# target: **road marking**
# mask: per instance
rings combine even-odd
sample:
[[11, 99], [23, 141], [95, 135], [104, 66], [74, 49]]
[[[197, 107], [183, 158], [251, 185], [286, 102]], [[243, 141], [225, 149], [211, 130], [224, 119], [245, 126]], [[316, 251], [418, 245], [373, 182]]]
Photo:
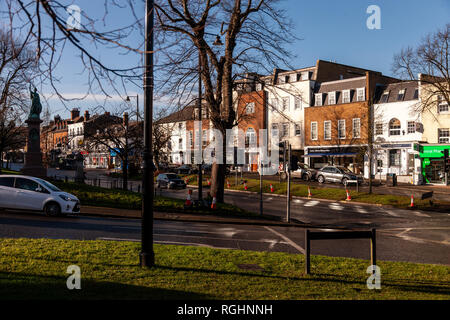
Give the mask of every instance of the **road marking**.
[[429, 215], [422, 213], [419, 211], [414, 211], [414, 213], [416, 216], [431, 217]]
[[313, 200], [311, 201], [310, 201], [304, 204], [305, 207], [310, 207], [315, 206], [320, 203], [318, 202], [320, 201]]
[[337, 203], [330, 203], [328, 207], [333, 210], [338, 210], [340, 211], [344, 209], [344, 207]]
[[359, 206], [356, 207], [358, 213], [364, 214], [368, 213], [367, 210], [366, 210], [363, 208]]
[[400, 215], [397, 215], [399, 214], [393, 212], [389, 210], [385, 210], [385, 214], [386, 213], [389, 215], [397, 217], [400, 217]]
[[265, 200], [267, 201], [273, 200], [273, 197], [270, 197]]
[[270, 227], [264, 226], [264, 228], [279, 236], [280, 237], [293, 247], [303, 254], [305, 254], [305, 250], [300, 246], [284, 235], [276, 231], [271, 228]]
[[226, 249], [230, 250], [231, 249], [236, 249], [232, 247], [223, 247], [210, 245], [206, 244], [186, 242], [168, 241], [154, 241], [154, 243], [162, 244], [179, 245], [191, 245], [201, 247], [213, 248], [218, 249]]
[[299, 199], [294, 199], [293, 202], [296, 203], [300, 204], [304, 202], [303, 201]]

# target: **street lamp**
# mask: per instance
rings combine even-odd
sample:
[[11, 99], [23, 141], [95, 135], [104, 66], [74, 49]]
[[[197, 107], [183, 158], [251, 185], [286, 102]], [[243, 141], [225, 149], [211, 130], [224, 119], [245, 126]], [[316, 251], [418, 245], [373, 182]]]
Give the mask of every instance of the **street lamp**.
[[[198, 60], [198, 99], [197, 103], [198, 111], [198, 116], [200, 123], [198, 135], [200, 137], [199, 146], [201, 152], [202, 150], [202, 111], [202, 84], [201, 75], [202, 67], [201, 60], [202, 62], [201, 56], [201, 52], [199, 49]], [[200, 203], [202, 200], [202, 192], [203, 194], [202, 185], [202, 167], [203, 159], [198, 165], [198, 199]], [[215, 35], [216, 39], [213, 44], [215, 46], [222, 46], [223, 44], [221, 40], [219, 35], [203, 32], [206, 34], [211, 35]], [[203, 158], [202, 151], [201, 153], [201, 160]]]
[[127, 96], [126, 101], [129, 102], [131, 101], [130, 97], [136, 98], [137, 103], [136, 108], [136, 119], [138, 124], [139, 120], [139, 95], [134, 95], [136, 96], [132, 95], [134, 96]]
[[155, 260], [153, 246], [153, 221], [154, 179], [154, 170], [152, 148], [152, 130], [153, 98], [153, 36], [154, 4], [153, 0], [146, 0], [145, 38], [145, 52], [144, 56], [145, 60], [144, 77], [143, 90], [144, 88], [144, 139], [143, 162], [143, 170], [142, 183], [143, 189], [141, 215], [142, 213], [141, 232], [141, 242], [140, 263], [141, 267], [151, 267], [155, 265]]

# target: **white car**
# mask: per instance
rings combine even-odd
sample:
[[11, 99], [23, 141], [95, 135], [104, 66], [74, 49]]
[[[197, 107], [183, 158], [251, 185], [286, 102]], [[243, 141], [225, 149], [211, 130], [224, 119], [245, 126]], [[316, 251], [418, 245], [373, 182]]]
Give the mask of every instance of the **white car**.
[[52, 184], [42, 179], [30, 176], [16, 175], [0, 175], [0, 208], [24, 210], [42, 211], [48, 216], [66, 215], [70, 213], [78, 213], [80, 210], [80, 203], [78, 198], [71, 194], [64, 192]]

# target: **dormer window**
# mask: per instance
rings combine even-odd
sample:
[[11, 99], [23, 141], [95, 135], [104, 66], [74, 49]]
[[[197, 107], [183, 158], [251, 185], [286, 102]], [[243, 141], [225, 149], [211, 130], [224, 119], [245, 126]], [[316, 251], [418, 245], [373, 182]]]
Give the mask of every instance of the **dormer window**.
[[309, 78], [309, 72], [302, 72], [301, 75], [301, 79], [304, 80], [308, 80]]
[[384, 91], [381, 97], [380, 102], [383, 103], [387, 103], [389, 98], [389, 93], [391, 92], [387, 91]]
[[357, 101], [365, 101], [365, 88], [358, 88], [357, 91]]
[[329, 105], [333, 105], [336, 104], [336, 93], [334, 90], [333, 92], [329, 92], [328, 95], [328, 103]]
[[315, 94], [315, 106], [322, 106], [322, 93], [317, 93], [319, 94]]
[[345, 90], [341, 93], [343, 93], [342, 99], [342, 103], [350, 103], [351, 101], [350, 94], [350, 90]]
[[402, 89], [401, 91], [400, 89], [397, 97], [397, 101], [403, 101], [404, 99], [405, 94], [406, 90], [407, 89]]
[[419, 89], [415, 89], [413, 97], [413, 99], [418, 99], [419, 95]]
[[284, 76], [280, 76], [278, 79], [278, 84], [284, 84], [286, 79]]

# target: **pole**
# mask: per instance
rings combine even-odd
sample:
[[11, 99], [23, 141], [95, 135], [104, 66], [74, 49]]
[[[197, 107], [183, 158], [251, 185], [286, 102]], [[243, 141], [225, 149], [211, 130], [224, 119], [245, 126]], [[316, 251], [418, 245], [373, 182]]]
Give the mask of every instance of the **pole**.
[[143, 162], [143, 175], [142, 182], [143, 190], [141, 215], [142, 213], [142, 224], [140, 262], [141, 267], [153, 267], [155, 261], [153, 247], [153, 223], [154, 175], [153, 166], [152, 143], [152, 125], [153, 103], [153, 23], [154, 15], [153, 0], [146, 0], [145, 41], [145, 56], [144, 79], [144, 139]]
[[291, 162], [291, 146], [288, 141], [287, 144], [288, 149], [287, 151], [288, 157], [286, 162], [285, 160], [287, 172], [287, 213], [286, 220], [289, 224], [290, 220], [290, 185], [291, 175], [290, 171], [291, 165], [290, 160]]
[[[202, 150], [202, 105], [201, 101], [202, 97], [202, 92], [201, 69], [201, 54], [199, 50], [198, 61], [198, 99], [197, 103], [198, 111], [198, 115], [200, 123], [197, 141], [199, 141], [199, 143], [198, 147]], [[201, 153], [201, 160], [199, 164], [198, 165], [198, 199], [200, 203], [202, 200], [202, 192], [203, 194], [202, 187], [203, 189], [202, 182], [202, 168], [203, 156]]]
[[305, 272], [306, 274], [310, 274], [310, 243], [309, 232], [311, 232], [307, 229], [306, 231], [305, 229]]
[[[259, 159], [260, 179], [260, 214], [262, 217], [263, 213], [263, 185], [262, 180], [263, 170], [262, 163], [261, 159]], [[261, 153], [260, 154], [261, 156]]]

